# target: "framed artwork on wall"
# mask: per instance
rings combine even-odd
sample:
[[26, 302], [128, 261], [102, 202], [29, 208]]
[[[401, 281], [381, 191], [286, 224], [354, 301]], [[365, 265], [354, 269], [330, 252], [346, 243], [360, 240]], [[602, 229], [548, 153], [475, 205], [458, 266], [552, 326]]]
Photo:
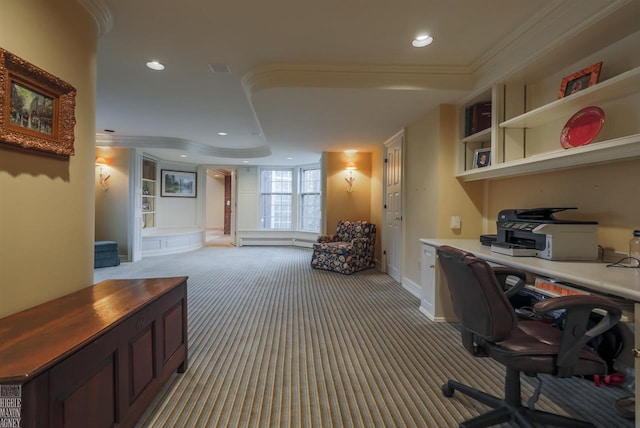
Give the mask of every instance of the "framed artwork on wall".
[[45, 154], [66, 158], [74, 154], [75, 103], [76, 91], [71, 85], [15, 55], [0, 48], [0, 143], [17, 149], [33, 151]]
[[194, 198], [197, 196], [196, 181], [197, 176], [195, 172], [168, 170], [161, 170], [161, 197], [181, 197]]

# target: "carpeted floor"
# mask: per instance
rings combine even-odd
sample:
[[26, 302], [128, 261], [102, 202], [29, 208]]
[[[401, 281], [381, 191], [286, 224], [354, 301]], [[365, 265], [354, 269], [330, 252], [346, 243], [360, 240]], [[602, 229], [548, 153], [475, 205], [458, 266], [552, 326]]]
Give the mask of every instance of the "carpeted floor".
[[[311, 250], [292, 247], [207, 247], [190, 253], [146, 258], [141, 261], [95, 270], [95, 282], [109, 278], [134, 278], [188, 275], [188, 311], [189, 368], [185, 374], [175, 374], [138, 422], [139, 427], [453, 427], [461, 421], [487, 410], [484, 406], [458, 393], [446, 399], [440, 391], [441, 384], [449, 377], [502, 396], [504, 368], [489, 359], [473, 358], [462, 348], [456, 324], [430, 322], [418, 309], [419, 300], [386, 275], [371, 269], [348, 276], [309, 268]], [[619, 417], [613, 409], [615, 399], [629, 394], [621, 388], [598, 388], [581, 379], [558, 380], [545, 376], [538, 409], [587, 418], [599, 427], [632, 427], [634, 422]], [[533, 392], [533, 384], [523, 376], [524, 395], [528, 398]]]

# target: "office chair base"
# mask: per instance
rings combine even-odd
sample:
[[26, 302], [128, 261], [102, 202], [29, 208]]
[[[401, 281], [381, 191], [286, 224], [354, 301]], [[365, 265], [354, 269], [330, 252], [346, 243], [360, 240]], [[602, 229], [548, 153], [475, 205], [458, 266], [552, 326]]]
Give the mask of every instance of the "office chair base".
[[573, 428], [596, 428], [591, 423], [559, 415], [532, 409], [521, 405], [520, 398], [520, 384], [518, 371], [517, 387], [518, 391], [517, 400], [513, 395], [513, 388], [509, 394], [509, 389], [517, 386], [508, 382], [505, 386], [506, 396], [504, 400], [463, 384], [450, 380], [442, 386], [441, 390], [446, 397], [451, 397], [456, 390], [494, 409], [488, 412], [458, 424], [460, 428], [480, 428], [493, 426], [505, 422], [512, 422], [517, 426], [523, 428], [534, 428], [533, 422], [554, 426]]

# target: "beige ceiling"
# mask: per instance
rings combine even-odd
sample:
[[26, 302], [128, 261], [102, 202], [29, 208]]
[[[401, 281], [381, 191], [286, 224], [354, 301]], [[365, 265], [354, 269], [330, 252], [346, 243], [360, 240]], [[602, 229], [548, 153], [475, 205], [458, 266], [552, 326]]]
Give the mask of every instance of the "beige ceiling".
[[[630, 2], [621, 0], [165, 0], [77, 0], [90, 6], [103, 32], [98, 43], [97, 144], [141, 148], [165, 160], [214, 165], [238, 165], [245, 161], [255, 165], [287, 165], [317, 162], [322, 151], [365, 150], [380, 144], [439, 104], [459, 102], [475, 90], [539, 58], [555, 43], [571, 37], [603, 18], [620, 13]], [[409, 43], [419, 33], [429, 33], [436, 39], [430, 47], [415, 49]], [[166, 70], [156, 73], [144, 67], [148, 60], [158, 60], [166, 65]], [[212, 73], [210, 65], [230, 67], [231, 73]], [[104, 129], [116, 130], [113, 134], [103, 134]]]

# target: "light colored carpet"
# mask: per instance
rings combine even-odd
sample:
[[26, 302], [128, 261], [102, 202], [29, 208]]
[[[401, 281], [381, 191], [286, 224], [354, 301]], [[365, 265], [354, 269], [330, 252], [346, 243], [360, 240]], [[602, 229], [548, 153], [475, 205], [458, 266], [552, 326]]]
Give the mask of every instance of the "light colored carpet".
[[[175, 374], [138, 422], [140, 427], [454, 427], [461, 421], [486, 411], [485, 407], [459, 393], [450, 398], [443, 397], [440, 387], [448, 377], [502, 396], [504, 368], [490, 359], [473, 358], [462, 347], [456, 324], [430, 322], [419, 310], [419, 300], [386, 275], [374, 270], [363, 271], [350, 276], [310, 269], [311, 250], [291, 247], [207, 247], [190, 253], [146, 258], [139, 262], [95, 270], [95, 280], [188, 275], [188, 314], [189, 368], [185, 374]], [[537, 408], [557, 413], [586, 417], [599, 427], [631, 427], [634, 423], [618, 416], [613, 409], [615, 399], [628, 394], [620, 388], [598, 388], [581, 379], [559, 380], [546, 377]], [[528, 398], [534, 389], [524, 376], [523, 393]]]

